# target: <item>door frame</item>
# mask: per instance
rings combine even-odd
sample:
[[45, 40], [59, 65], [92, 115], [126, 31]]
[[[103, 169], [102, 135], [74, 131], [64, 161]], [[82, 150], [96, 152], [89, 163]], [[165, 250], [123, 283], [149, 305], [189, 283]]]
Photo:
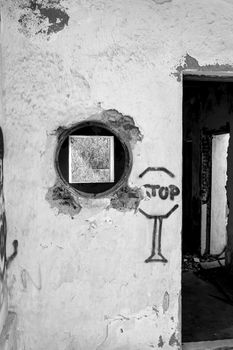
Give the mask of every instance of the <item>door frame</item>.
[[[183, 142], [184, 138], [183, 131], [183, 123], [184, 119], [183, 110], [183, 83], [184, 79], [204, 81], [233, 82], [233, 71], [227, 71], [221, 70], [221, 65], [219, 70], [211, 70], [212, 66], [208, 66], [201, 67], [201, 65], [199, 69], [193, 69], [183, 68], [180, 73], [181, 80], [182, 86], [181, 85], [182, 92], [181, 97], [182, 95], [182, 109], [181, 107], [182, 113], [182, 168], [181, 172], [182, 176], [182, 189], [183, 187]], [[209, 350], [213, 350], [222, 347], [231, 349], [233, 346], [233, 339], [222, 339], [224, 340], [207, 341], [184, 343], [182, 341], [182, 350], [200, 350], [204, 349]], [[182, 300], [180, 303], [180, 308], [179, 312], [181, 321], [181, 341], [182, 339]], [[182, 239], [181, 241], [181, 258], [182, 256]], [[181, 269], [181, 284], [182, 282], [182, 267]], [[183, 222], [183, 209], [182, 211], [182, 224]], [[181, 294], [181, 300], [182, 298], [182, 292]]]

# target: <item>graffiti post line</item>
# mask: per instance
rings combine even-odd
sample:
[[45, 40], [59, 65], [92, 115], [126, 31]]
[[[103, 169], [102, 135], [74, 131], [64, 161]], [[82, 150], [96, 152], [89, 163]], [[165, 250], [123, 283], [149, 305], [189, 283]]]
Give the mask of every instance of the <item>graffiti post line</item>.
[[149, 167], [145, 169], [139, 176], [141, 179], [147, 172], [154, 171], [159, 171], [163, 172], [167, 174], [171, 177], [173, 178], [176, 176], [173, 173], [166, 168], [164, 167]]

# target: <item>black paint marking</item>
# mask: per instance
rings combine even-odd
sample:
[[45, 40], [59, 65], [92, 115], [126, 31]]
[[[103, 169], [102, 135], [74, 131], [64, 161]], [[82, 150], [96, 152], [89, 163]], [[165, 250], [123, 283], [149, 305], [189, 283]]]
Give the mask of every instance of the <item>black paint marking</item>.
[[154, 171], [159, 171], [164, 172], [170, 176], [170, 177], [174, 178], [176, 176], [166, 168], [164, 167], [149, 167], [143, 171], [139, 176], [141, 179], [147, 172]]
[[12, 244], [14, 249], [13, 253], [9, 256], [6, 262], [6, 268], [10, 268], [9, 267], [11, 263], [14, 259], [18, 253], [18, 241], [16, 240], [14, 240]]
[[164, 200], [168, 198], [169, 192], [168, 187], [160, 187], [159, 191], [159, 195], [162, 200]]
[[153, 215], [152, 215], [145, 213], [140, 207], [139, 210], [140, 212], [149, 219], [162, 218], [162, 219], [167, 218], [180, 206], [177, 203], [169, 212], [163, 215], [157, 215], [159, 216]]
[[173, 185], [169, 185], [170, 193], [170, 199], [173, 200], [174, 200], [175, 196], [178, 196], [180, 194], [180, 190], [177, 186]]
[[152, 236], [152, 247], [151, 254], [145, 261], [146, 263], [151, 262], [158, 262], [167, 263], [168, 261], [163, 255], [161, 251], [161, 247], [162, 227], [163, 219], [165, 219], [169, 217], [179, 206], [177, 203], [170, 211], [164, 215], [156, 216], [150, 215], [146, 213], [141, 209], [139, 209], [140, 212], [149, 219], [154, 219], [153, 233]]
[[[157, 195], [156, 189], [160, 190], [158, 192], [159, 197], [164, 200], [168, 198], [168, 196], [169, 196], [170, 200], [174, 200], [175, 196], [177, 196], [180, 194], [180, 190], [177, 186], [173, 185], [169, 185], [168, 187], [162, 187], [159, 185], [145, 184], [144, 187], [147, 188], [151, 189], [151, 195], [149, 191], [146, 191], [146, 193], [151, 199], [151, 196], [154, 197], [158, 196]], [[170, 197], [169, 195], [170, 194]]]
[[[152, 196], [155, 197], [156, 197], [156, 189], [159, 189], [160, 187], [160, 185], [156, 185], [146, 184], [143, 186], [146, 188], [148, 188], [152, 190]], [[145, 193], [150, 193], [148, 191]]]
[[[139, 212], [144, 215], [148, 219], [153, 219], [154, 221], [152, 236], [152, 245], [151, 254], [145, 261], [146, 263], [151, 262], [158, 262], [167, 263], [168, 261], [163, 255], [161, 245], [162, 232], [162, 228], [163, 220], [168, 218], [179, 206], [178, 203], [172, 207], [170, 211], [163, 215], [153, 215], [146, 213], [143, 209], [139, 208]], [[157, 196], [156, 190], [158, 190], [158, 194], [161, 199], [165, 200], [169, 197], [173, 201], [175, 197], [179, 195], [180, 191], [178, 187], [174, 185], [165, 186], [161, 186], [157, 184], [156, 185], [152, 184], [145, 184], [144, 187], [151, 190], [151, 195], [149, 190], [146, 191], [146, 193], [149, 198]], [[149, 167], [143, 171], [139, 176], [141, 179], [147, 172], [154, 171], [159, 171], [164, 172], [171, 177], [175, 177], [175, 175], [167, 169], [163, 167]]]

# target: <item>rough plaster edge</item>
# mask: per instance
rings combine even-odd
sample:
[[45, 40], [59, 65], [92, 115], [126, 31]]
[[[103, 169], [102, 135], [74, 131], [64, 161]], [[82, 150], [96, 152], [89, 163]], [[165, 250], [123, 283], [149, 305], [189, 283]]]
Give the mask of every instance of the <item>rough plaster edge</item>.
[[214, 71], [204, 70], [206, 71], [201, 70], [189, 69], [185, 69], [182, 73], [183, 76], [189, 75], [190, 76], [198, 76], [206, 78], [210, 77], [224, 78], [228, 78], [233, 80], [233, 71], [228, 70], [224, 71], [220, 70], [218, 71]]
[[203, 76], [201, 75], [210, 76], [229, 77], [229, 75], [233, 77], [233, 65], [229, 64], [219, 64], [219, 63], [201, 66], [198, 62], [198, 60], [187, 53], [180, 61], [180, 62], [176, 67], [176, 72], [170, 74], [176, 77], [178, 82], [181, 82], [182, 80], [183, 75], [189, 74]]

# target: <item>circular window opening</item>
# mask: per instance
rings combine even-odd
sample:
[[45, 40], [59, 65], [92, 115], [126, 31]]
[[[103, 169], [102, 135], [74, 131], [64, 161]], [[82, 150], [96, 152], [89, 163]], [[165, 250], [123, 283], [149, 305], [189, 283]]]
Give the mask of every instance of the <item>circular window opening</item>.
[[55, 162], [58, 173], [65, 184], [83, 196], [90, 197], [100, 197], [109, 194], [118, 189], [126, 182], [130, 173], [132, 165], [132, 156], [130, 148], [117, 132], [103, 123], [96, 121], [85, 121], [67, 130], [61, 135], [57, 149]]

